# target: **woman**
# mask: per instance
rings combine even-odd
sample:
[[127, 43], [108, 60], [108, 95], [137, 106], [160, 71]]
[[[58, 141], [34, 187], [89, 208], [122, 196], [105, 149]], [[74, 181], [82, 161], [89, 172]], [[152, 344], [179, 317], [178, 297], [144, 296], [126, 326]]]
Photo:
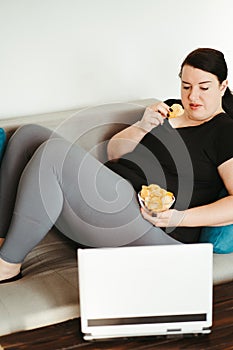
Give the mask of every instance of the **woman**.
[[[109, 162], [104, 166], [78, 146], [70, 143], [56, 135], [49, 139], [50, 131], [38, 126], [30, 126], [19, 129], [11, 139], [5, 153], [1, 168], [0, 187], [1, 244], [0, 255], [0, 283], [11, 282], [21, 277], [21, 265], [26, 255], [46, 234], [54, 224], [67, 236], [85, 246], [97, 247], [106, 246], [167, 244], [178, 244], [182, 242], [197, 242], [201, 226], [229, 224], [233, 222], [233, 180], [230, 175], [233, 169], [233, 121], [227, 113], [232, 110], [232, 96], [227, 86], [227, 69], [223, 53], [210, 49], [199, 49], [189, 54], [181, 66], [181, 96], [184, 112], [182, 116], [176, 119], [167, 120], [170, 106], [174, 101], [161, 102], [147, 108], [141, 120], [113, 137], [108, 146]], [[138, 191], [141, 185], [152, 181], [174, 192], [176, 199], [175, 208], [159, 214], [155, 219], [142, 210], [141, 217], [134, 189]], [[219, 192], [224, 185], [229, 195], [222, 199], [218, 199]], [[166, 233], [162, 228], [168, 228]]]
[[[233, 199], [232, 195], [233, 185], [232, 171], [233, 167], [232, 150], [232, 133], [233, 97], [228, 87], [226, 62], [222, 53], [212, 49], [199, 49], [190, 53], [182, 64], [180, 73], [181, 83], [181, 98], [184, 110], [183, 116], [169, 120], [165, 119], [169, 113], [169, 107], [172, 103], [181, 101], [169, 100], [164, 103], [159, 103], [146, 109], [142, 120], [113, 137], [108, 146], [109, 158], [114, 160], [119, 159], [117, 163], [107, 164], [114, 170], [122, 174], [125, 172], [120, 168], [133, 160], [137, 150], [139, 142], [152, 152], [166, 168], [166, 182], [168, 189], [176, 194], [178, 193], [178, 175], [182, 177], [183, 168], [180, 175], [175, 171], [172, 164], [168, 164], [169, 152], [162, 148], [158, 140], [163, 135], [162, 141], [171, 138], [171, 132], [176, 135], [172, 140], [176, 142], [174, 146], [177, 146], [177, 132], [185, 144], [191, 158], [194, 174], [192, 194], [188, 210], [182, 210], [190, 183], [186, 186], [186, 193], [176, 205], [179, 211], [172, 209], [159, 214], [155, 219], [142, 210], [142, 215], [154, 225], [159, 227], [180, 226], [175, 231], [175, 237], [183, 242], [182, 235], [186, 233], [192, 241], [197, 241], [200, 233], [200, 226], [213, 226], [231, 224], [233, 220]], [[225, 186], [229, 195], [225, 198], [218, 200], [220, 191]], [[135, 177], [133, 186], [138, 189], [139, 181]], [[140, 173], [141, 169], [135, 168], [137, 175], [143, 177]], [[161, 181], [156, 174], [156, 180], [159, 184]], [[184, 164], [184, 168], [188, 165], [187, 160]], [[181, 159], [185, 152], [182, 151]], [[151, 166], [150, 160], [147, 167]], [[164, 128], [158, 127], [162, 124]], [[187, 232], [187, 227], [191, 228]]]

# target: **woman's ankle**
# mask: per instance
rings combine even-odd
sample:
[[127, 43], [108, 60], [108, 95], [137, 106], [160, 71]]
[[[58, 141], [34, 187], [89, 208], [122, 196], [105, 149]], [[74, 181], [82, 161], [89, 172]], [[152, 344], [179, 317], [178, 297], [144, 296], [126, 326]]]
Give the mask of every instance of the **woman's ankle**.
[[7, 279], [17, 275], [18, 274], [19, 274], [21, 267], [21, 263], [11, 263], [7, 262], [4, 260], [0, 258], [0, 281], [4, 279]]

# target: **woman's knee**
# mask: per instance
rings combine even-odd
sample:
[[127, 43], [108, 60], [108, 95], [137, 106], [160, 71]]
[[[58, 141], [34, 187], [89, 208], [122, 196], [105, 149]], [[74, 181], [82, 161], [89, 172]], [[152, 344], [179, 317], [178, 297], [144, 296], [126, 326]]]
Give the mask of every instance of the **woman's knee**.
[[12, 139], [19, 139], [23, 141], [29, 139], [29, 140], [45, 138], [49, 138], [52, 133], [52, 131], [46, 128], [36, 124], [25, 124], [27, 125], [23, 125], [18, 128], [13, 135]]
[[12, 150], [17, 153], [25, 153], [25, 155], [29, 155], [29, 156], [34, 153], [37, 148], [44, 142], [50, 138], [52, 131], [48, 129], [38, 125], [34, 124], [28, 124], [22, 126], [17, 129], [10, 139], [8, 143], [8, 150]]

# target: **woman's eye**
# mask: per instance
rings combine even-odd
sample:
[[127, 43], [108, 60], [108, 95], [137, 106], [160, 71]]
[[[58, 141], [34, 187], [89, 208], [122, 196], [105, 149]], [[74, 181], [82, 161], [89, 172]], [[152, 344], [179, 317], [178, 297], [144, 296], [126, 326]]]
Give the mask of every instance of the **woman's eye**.
[[206, 91], [210, 88], [206, 87], [201, 87], [200, 89], [204, 91]]
[[183, 86], [184, 91], [185, 90], [187, 90], [191, 87], [187, 86]]

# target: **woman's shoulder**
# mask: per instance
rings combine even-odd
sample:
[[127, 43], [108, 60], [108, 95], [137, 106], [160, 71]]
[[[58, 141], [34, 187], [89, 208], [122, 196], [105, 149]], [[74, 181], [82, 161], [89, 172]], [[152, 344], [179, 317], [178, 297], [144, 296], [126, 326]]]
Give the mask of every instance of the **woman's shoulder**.
[[206, 131], [208, 136], [208, 140], [212, 140], [218, 148], [220, 144], [221, 145], [230, 146], [233, 150], [233, 120], [228, 114], [224, 113], [221, 113], [217, 115], [212, 119], [212, 123], [209, 123], [209, 127], [204, 131]]
[[213, 120], [218, 127], [220, 127], [224, 128], [228, 127], [232, 128], [233, 126], [233, 119], [229, 114], [225, 113], [220, 113], [214, 117]]
[[229, 115], [225, 113], [221, 113], [214, 118], [215, 121], [212, 128], [208, 130], [208, 134], [209, 146], [213, 148], [215, 156], [216, 164], [218, 166], [230, 159], [233, 158], [233, 119]]
[[215, 140], [220, 140], [218, 141], [222, 142], [224, 138], [233, 140], [233, 120], [228, 114], [224, 113], [220, 113], [217, 115], [208, 122], [202, 125], [206, 124], [205, 132], [208, 132], [208, 139], [214, 137]]

